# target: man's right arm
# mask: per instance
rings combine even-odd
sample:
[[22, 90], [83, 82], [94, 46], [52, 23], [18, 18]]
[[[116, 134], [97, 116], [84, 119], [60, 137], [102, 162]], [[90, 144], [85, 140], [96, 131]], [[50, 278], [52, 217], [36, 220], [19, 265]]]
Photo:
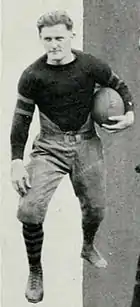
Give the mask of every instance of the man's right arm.
[[34, 83], [33, 79], [30, 74], [24, 72], [21, 77], [18, 84], [18, 94], [16, 106], [14, 114], [12, 123], [10, 139], [11, 143], [11, 157], [12, 161], [11, 170], [12, 182], [15, 189], [20, 195], [24, 195], [27, 191], [27, 188], [30, 188], [30, 186], [28, 174], [25, 169], [23, 163], [24, 150], [28, 137], [29, 128], [32, 121], [33, 114], [35, 109], [34, 92]]
[[35, 104], [33, 94], [33, 78], [31, 78], [31, 75], [24, 72], [21, 77], [18, 84], [18, 88], [17, 101], [15, 110], [12, 123], [11, 133], [10, 137], [11, 145], [11, 158], [12, 160], [19, 159], [23, 159], [24, 151], [25, 146], [27, 141], [29, 128], [32, 120], [33, 115], [35, 108]]

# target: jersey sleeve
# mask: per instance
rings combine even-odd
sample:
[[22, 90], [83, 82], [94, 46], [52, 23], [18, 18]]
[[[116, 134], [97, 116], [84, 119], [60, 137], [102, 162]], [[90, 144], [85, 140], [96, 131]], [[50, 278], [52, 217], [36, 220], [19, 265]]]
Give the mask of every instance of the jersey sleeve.
[[17, 100], [17, 101], [13, 117], [11, 131], [10, 137], [11, 147], [11, 156], [12, 160], [17, 159], [23, 159], [25, 146], [28, 138], [28, 135], [29, 129], [35, 109], [35, 80], [32, 75], [31, 73], [25, 71], [20, 78], [18, 83]]
[[109, 87], [117, 91], [123, 100], [125, 109], [125, 112], [132, 111], [134, 110], [134, 104], [132, 96], [128, 87], [125, 81], [120, 78], [110, 67], [107, 63], [105, 63], [99, 59], [95, 59], [93, 56], [92, 65], [92, 74], [95, 81], [97, 83], [102, 86]]

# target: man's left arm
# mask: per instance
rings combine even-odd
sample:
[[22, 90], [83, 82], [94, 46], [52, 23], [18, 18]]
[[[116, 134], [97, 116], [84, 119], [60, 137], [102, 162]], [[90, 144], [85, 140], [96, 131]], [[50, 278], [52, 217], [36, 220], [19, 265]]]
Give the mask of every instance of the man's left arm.
[[109, 125], [105, 125], [104, 123], [103, 127], [107, 129], [112, 131], [115, 130], [116, 132], [131, 126], [134, 122], [134, 105], [133, 101], [132, 96], [127, 85], [124, 80], [120, 79], [120, 77], [112, 71], [111, 72], [111, 76], [108, 82], [107, 81], [107, 86], [117, 91], [121, 97], [124, 103], [125, 110], [125, 114], [121, 116], [113, 116], [108, 119], [114, 121], [117, 121], [117, 124]]
[[121, 116], [113, 116], [108, 119], [111, 121], [117, 121], [117, 123], [115, 124], [109, 125], [103, 124], [102, 127], [103, 127], [111, 132], [116, 132], [125, 129], [130, 126], [133, 125], [134, 121], [134, 103], [132, 97], [132, 96], [127, 85], [124, 80], [121, 79], [117, 74], [113, 72], [109, 65], [105, 63], [100, 60], [96, 59], [96, 61], [94, 64], [94, 68], [93, 75], [95, 79], [96, 82], [105, 87], [109, 87], [117, 91], [121, 97], [124, 103], [125, 110], [125, 114]]

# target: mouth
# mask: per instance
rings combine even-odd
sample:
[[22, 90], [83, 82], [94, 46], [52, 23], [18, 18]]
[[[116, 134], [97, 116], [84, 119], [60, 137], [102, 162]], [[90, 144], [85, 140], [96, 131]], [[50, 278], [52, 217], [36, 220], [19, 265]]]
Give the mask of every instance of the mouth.
[[58, 50], [54, 50], [52, 51], [51, 52], [51, 53], [56, 54], [62, 51]]

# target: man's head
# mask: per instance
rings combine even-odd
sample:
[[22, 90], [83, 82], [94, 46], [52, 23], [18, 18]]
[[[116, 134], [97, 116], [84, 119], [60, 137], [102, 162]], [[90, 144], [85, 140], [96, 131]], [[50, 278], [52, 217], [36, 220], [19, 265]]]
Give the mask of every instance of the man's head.
[[53, 11], [51, 12], [43, 15], [39, 18], [37, 22], [37, 26], [39, 31], [40, 38], [44, 46], [46, 52], [48, 56], [49, 62], [53, 64], [64, 61], [64, 59], [70, 56], [71, 52], [71, 42], [74, 35], [73, 30], [73, 22], [66, 12], [64, 11]]

